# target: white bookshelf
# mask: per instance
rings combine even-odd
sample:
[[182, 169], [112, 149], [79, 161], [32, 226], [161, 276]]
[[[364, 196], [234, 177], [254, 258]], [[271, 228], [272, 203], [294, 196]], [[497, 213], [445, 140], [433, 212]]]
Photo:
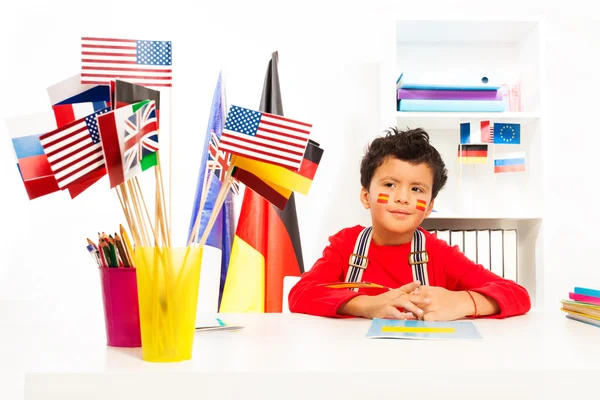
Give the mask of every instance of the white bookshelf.
[[[475, 120], [493, 120], [499, 117], [499, 113], [489, 112], [397, 112], [397, 116], [398, 124], [413, 126], [421, 125], [425, 125], [430, 129], [444, 129], [451, 130], [456, 128], [462, 122], [467, 122]], [[527, 125], [533, 123], [537, 123], [541, 115], [537, 112], [502, 112], [502, 121], [508, 123], [519, 123], [522, 125]]]
[[[431, 141], [441, 153], [449, 173], [448, 182], [435, 201], [434, 212], [422, 225], [429, 230], [440, 229], [518, 229], [518, 282], [526, 287], [531, 294], [534, 307], [540, 307], [543, 296], [543, 266], [542, 235], [543, 219], [542, 172], [541, 165], [543, 146], [543, 81], [544, 71], [543, 48], [543, 19], [472, 18], [465, 19], [439, 18], [411, 18], [405, 16], [394, 21], [394, 31], [387, 29], [389, 51], [381, 68], [381, 92], [380, 103], [382, 127], [394, 125], [401, 129], [422, 127], [430, 134]], [[512, 84], [518, 78], [521, 82], [521, 111], [499, 112], [397, 112], [396, 80], [402, 71], [406, 76], [411, 71], [436, 74], [484, 74], [496, 83]], [[517, 145], [489, 145], [487, 164], [467, 165], [457, 163], [457, 148], [460, 141], [460, 122], [477, 122], [482, 120], [521, 124], [521, 143]], [[526, 152], [526, 172], [493, 174], [493, 157], [502, 153], [519, 151]]]

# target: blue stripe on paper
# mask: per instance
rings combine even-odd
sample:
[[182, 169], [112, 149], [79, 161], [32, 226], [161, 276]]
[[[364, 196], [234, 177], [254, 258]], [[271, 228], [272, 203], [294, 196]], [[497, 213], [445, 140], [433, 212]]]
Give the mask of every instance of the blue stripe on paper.
[[513, 158], [511, 159], [498, 159], [494, 160], [494, 166], [507, 166], [520, 165], [524, 165], [525, 163], [525, 158]]
[[16, 155], [19, 160], [26, 157], [42, 155], [45, 154], [40, 141], [39, 136], [41, 135], [31, 135], [29, 136], [25, 136], [12, 139], [13, 144]]

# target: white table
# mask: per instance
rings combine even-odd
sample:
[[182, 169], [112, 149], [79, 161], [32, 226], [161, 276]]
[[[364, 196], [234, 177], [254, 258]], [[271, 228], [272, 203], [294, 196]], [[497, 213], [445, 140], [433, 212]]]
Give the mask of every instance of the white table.
[[365, 339], [371, 321], [362, 319], [330, 319], [294, 314], [259, 314], [221, 315], [226, 322], [246, 326], [243, 330], [235, 332], [196, 332], [193, 359], [187, 362], [162, 364], [141, 361], [141, 349], [107, 348], [99, 339], [92, 343], [80, 337], [64, 338], [64, 342], [54, 345], [32, 362], [26, 376], [25, 400], [206, 399], [339, 399], [402, 398], [415, 395], [422, 399], [441, 395], [444, 399], [522, 399], [571, 398], [577, 395], [594, 395], [593, 385], [600, 375], [600, 329], [566, 319], [562, 312], [534, 313], [504, 320], [479, 320], [475, 322], [483, 338], [479, 341], [436, 341]]

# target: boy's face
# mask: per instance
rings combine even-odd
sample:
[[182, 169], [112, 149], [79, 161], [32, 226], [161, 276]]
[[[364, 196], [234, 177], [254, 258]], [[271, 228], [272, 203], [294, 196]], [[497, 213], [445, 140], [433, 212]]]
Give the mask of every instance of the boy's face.
[[412, 238], [413, 232], [431, 212], [433, 208], [432, 194], [433, 180], [433, 171], [425, 164], [419, 164], [415, 165], [389, 156], [375, 172], [368, 189], [362, 188], [361, 193], [361, 201], [364, 207], [370, 210], [374, 232], [374, 238], [378, 244], [399, 244], [409, 242]]

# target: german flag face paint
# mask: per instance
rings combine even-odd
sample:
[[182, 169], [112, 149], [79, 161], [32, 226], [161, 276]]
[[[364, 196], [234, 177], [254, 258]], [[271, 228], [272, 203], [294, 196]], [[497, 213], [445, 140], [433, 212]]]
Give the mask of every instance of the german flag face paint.
[[424, 212], [426, 208], [426, 201], [422, 200], [418, 199], [420, 200], [417, 200], [416, 209]]
[[380, 193], [377, 198], [377, 203], [388, 203], [389, 199], [389, 194], [381, 193]]

